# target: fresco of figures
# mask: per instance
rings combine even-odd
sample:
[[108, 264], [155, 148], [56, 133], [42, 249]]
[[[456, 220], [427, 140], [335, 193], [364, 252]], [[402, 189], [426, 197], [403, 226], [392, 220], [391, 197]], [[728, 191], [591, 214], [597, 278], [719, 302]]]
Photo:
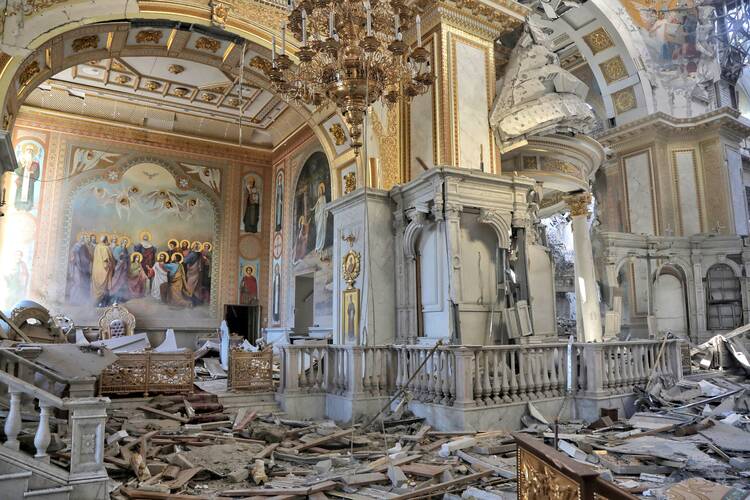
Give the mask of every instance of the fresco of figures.
[[319, 259], [326, 259], [331, 247], [333, 237], [332, 216], [326, 208], [326, 204], [331, 201], [331, 184], [327, 158], [323, 152], [316, 152], [307, 159], [300, 173], [295, 190], [294, 218], [296, 238], [294, 256], [295, 263], [306, 260], [310, 256]]
[[3, 210], [4, 216], [0, 234], [0, 240], [5, 241], [0, 259], [7, 265], [3, 266], [0, 290], [0, 308], [7, 310], [21, 300], [29, 298], [33, 256], [34, 254], [41, 190], [41, 180], [43, 173], [45, 157], [44, 145], [36, 139], [22, 139], [14, 146], [18, 166], [14, 171], [3, 178], [1, 199], [5, 204]]
[[244, 177], [242, 185], [243, 187], [243, 210], [241, 226], [241, 232], [246, 233], [260, 233], [262, 198], [261, 200], [262, 188], [262, 179], [257, 175], [253, 174], [249, 174]]
[[251, 260], [240, 258], [239, 295], [239, 304], [246, 305], [255, 305], [258, 301], [258, 285], [260, 281], [259, 270], [261, 262], [257, 259]]
[[[181, 182], [162, 166], [154, 164], [140, 164], [131, 167], [118, 179], [97, 180], [80, 187], [74, 192], [71, 202], [70, 241], [65, 301], [75, 315], [77, 305], [83, 311], [118, 303], [126, 303], [135, 315], [161, 317], [165, 311], [194, 310], [196, 315], [210, 306], [215, 234], [214, 209], [203, 193], [191, 190], [186, 182]], [[181, 312], [179, 318], [190, 319]]]

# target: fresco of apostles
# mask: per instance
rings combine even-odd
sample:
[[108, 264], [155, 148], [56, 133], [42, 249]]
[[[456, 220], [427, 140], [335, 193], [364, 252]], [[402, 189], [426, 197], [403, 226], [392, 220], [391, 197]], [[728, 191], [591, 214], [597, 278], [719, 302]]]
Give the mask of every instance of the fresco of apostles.
[[138, 299], [164, 304], [172, 308], [183, 309], [210, 303], [212, 243], [171, 238], [163, 246], [153, 243], [151, 232], [143, 230], [135, 241], [130, 236], [108, 233], [80, 231], [70, 250], [67, 298], [70, 304], [105, 307], [115, 303], [123, 303]]

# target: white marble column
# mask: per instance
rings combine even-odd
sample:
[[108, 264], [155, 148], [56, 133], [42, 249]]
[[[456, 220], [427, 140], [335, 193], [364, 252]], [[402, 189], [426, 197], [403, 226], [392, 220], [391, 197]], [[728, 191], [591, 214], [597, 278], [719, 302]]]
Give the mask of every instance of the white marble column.
[[579, 341], [592, 342], [602, 341], [602, 328], [600, 307], [591, 240], [588, 226], [589, 206], [592, 198], [589, 192], [564, 197], [570, 211], [574, 243], [574, 265], [579, 316], [577, 320], [580, 325], [578, 331], [583, 333]]

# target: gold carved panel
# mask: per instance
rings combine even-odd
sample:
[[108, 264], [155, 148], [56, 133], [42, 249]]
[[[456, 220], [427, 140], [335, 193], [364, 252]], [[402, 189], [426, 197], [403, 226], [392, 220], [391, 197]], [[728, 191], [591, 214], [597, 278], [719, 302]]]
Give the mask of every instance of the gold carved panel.
[[603, 27], [600, 27], [583, 37], [584, 41], [588, 46], [593, 54], [595, 55], [609, 48], [614, 46], [614, 43], [609, 35]]
[[272, 368], [273, 364], [273, 354], [271, 350], [258, 352], [246, 352], [238, 350], [232, 350], [229, 357], [228, 388], [235, 391], [239, 390], [252, 392], [271, 391], [273, 390]]
[[612, 94], [612, 100], [617, 114], [622, 114], [637, 107], [637, 102], [634, 87], [628, 87]]
[[607, 84], [610, 84], [628, 77], [628, 72], [621, 57], [619, 55], [599, 64], [601, 70]]
[[518, 483], [518, 499], [523, 500], [576, 500], [582, 497], [578, 483], [544, 462], [531, 453], [519, 446], [517, 451]]

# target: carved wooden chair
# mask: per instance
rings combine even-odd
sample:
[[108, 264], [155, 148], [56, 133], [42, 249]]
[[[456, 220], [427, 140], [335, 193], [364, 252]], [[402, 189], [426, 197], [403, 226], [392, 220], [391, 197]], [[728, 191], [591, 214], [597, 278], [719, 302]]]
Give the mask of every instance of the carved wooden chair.
[[133, 335], [135, 327], [135, 317], [125, 307], [116, 303], [106, 309], [99, 320], [100, 339], [105, 340], [116, 337]]

